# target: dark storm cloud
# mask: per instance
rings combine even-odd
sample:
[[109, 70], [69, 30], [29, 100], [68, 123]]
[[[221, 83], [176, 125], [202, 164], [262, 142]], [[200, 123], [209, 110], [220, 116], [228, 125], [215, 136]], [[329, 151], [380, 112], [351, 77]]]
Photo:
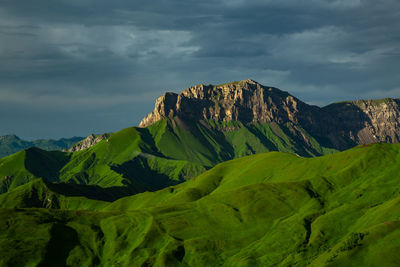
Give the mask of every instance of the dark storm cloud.
[[335, 101], [360, 98], [400, 97], [400, 77], [397, 73], [400, 66], [400, 5], [399, 1], [345, 0], [287, 0], [283, 1], [253, 0], [190, 1], [166, 0], [149, 1], [61, 0], [14, 1], [6, 0], [0, 3], [0, 118], [2, 122], [0, 134], [13, 132], [26, 137], [85, 135], [91, 132], [111, 131], [137, 124], [141, 117], [151, 110], [156, 97], [166, 91], [178, 91], [197, 83], [217, 83], [252, 78], [264, 84], [279, 87], [311, 103], [322, 105]]

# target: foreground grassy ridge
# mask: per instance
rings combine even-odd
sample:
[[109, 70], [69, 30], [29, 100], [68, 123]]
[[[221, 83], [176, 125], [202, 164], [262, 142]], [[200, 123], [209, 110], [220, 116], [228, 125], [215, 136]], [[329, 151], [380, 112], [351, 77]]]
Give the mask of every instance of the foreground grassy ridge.
[[115, 195], [120, 197], [145, 191], [153, 191], [183, 182], [199, 174], [221, 162], [247, 155], [272, 151], [280, 151], [294, 153], [304, 156], [315, 156], [336, 152], [318, 143], [315, 139], [300, 127], [292, 124], [279, 125], [274, 123], [245, 125], [239, 122], [216, 122], [212, 121], [197, 123], [185, 121], [178, 118], [168, 118], [160, 121], [146, 128], [137, 128], [133, 127], [114, 133], [110, 137], [87, 149], [71, 153], [52, 151], [46, 151], [36, 148], [30, 148], [7, 157], [0, 159], [0, 194], [38, 178], [43, 178], [49, 182], [91, 185], [97, 185], [103, 188], [113, 188]]
[[[46, 209], [12, 209], [12, 194], [19, 196], [31, 190], [17, 188], [0, 197], [2, 208], [0, 218], [1, 265], [34, 265], [49, 264], [53, 266], [67, 265], [72, 266], [246, 266], [367, 266], [396, 266], [400, 260], [400, 227], [400, 145], [376, 144], [368, 146], [361, 146], [341, 153], [315, 158], [304, 158], [291, 154], [275, 152], [250, 156], [222, 163], [192, 180], [155, 192], [149, 192], [123, 198], [108, 204], [104, 201], [90, 200], [86, 206], [82, 204], [83, 211]], [[38, 182], [35, 187], [43, 189], [43, 182]], [[75, 198], [58, 194], [57, 198]], [[4, 196], [9, 196], [6, 202]]]

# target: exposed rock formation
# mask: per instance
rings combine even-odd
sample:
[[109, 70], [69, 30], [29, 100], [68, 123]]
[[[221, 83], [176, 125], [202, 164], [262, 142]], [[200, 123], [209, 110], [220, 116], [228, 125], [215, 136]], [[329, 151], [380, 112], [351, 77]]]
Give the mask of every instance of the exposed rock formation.
[[288, 93], [272, 87], [264, 86], [252, 80], [248, 79], [243, 81], [224, 84], [216, 86], [203, 84], [191, 87], [178, 94], [169, 92], [157, 99], [154, 110], [140, 122], [140, 127], [146, 127], [164, 118], [177, 116], [183, 119], [202, 121], [212, 120], [223, 121], [240, 121], [246, 124], [251, 123], [266, 123], [275, 122], [280, 124], [289, 123], [300, 126], [324, 143], [338, 149], [345, 149], [358, 144], [364, 144], [376, 142], [389, 142], [396, 143], [400, 141], [400, 99], [360, 100], [332, 104], [322, 108], [306, 104]]
[[111, 135], [107, 134], [105, 134], [97, 135], [91, 134], [83, 140], [78, 143], [66, 151], [71, 152], [78, 151], [86, 149], [92, 146], [109, 137]]
[[379, 142], [383, 142], [396, 143], [400, 142], [400, 100], [388, 98], [377, 100], [358, 100], [332, 104], [322, 108], [324, 112], [323, 120], [329, 120], [325, 122], [328, 128], [321, 133], [330, 136], [331, 141], [338, 137], [345, 137], [357, 144], [365, 144]]
[[271, 122], [283, 123], [291, 121], [297, 124], [299, 119], [298, 114], [314, 108], [308, 105], [285, 92], [275, 88], [263, 86], [254, 81], [249, 79], [243, 81], [225, 84], [220, 86], [206, 85], [201, 84], [187, 89], [178, 94], [172, 93], [167, 93], [157, 99], [154, 111], [145, 117], [140, 123], [139, 127], [145, 127], [163, 118], [173, 116], [187, 117], [198, 120], [211, 120], [227, 121], [238, 120], [245, 123], [256, 122], [262, 123]]

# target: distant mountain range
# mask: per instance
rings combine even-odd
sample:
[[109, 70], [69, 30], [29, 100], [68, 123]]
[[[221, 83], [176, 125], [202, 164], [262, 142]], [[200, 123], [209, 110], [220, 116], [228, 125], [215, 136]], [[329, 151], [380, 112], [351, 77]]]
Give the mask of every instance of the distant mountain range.
[[50, 151], [53, 150], [62, 150], [69, 149], [70, 147], [83, 139], [83, 137], [62, 138], [58, 140], [48, 139], [42, 139], [31, 141], [22, 140], [16, 135], [11, 134], [9, 135], [0, 136], [0, 157], [7, 156], [27, 148], [32, 147], [36, 147], [41, 149]]

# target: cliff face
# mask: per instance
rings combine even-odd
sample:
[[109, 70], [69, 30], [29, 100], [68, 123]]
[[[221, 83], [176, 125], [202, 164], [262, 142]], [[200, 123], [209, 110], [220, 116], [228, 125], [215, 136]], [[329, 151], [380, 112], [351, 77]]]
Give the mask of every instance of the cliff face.
[[376, 142], [389, 142], [396, 143], [400, 141], [400, 99], [370, 100], [361, 100], [331, 104], [323, 108], [306, 104], [288, 93], [272, 87], [266, 87], [250, 79], [216, 86], [203, 84], [191, 87], [178, 94], [174, 93], [167, 93], [157, 99], [154, 111], [147, 115], [140, 123], [139, 127], [146, 127], [163, 118], [174, 117], [199, 121], [215, 120], [220, 121], [240, 121], [246, 124], [253, 123], [269, 123], [274, 122], [279, 124], [290, 123], [300, 126], [319, 139], [337, 149], [345, 149], [358, 144], [366, 144]]
[[282, 123], [288, 122], [299, 123], [299, 117], [312, 111], [317, 108], [308, 105], [285, 92], [275, 88], [263, 86], [252, 80], [243, 81], [216, 86], [210, 85], [199, 85], [186, 89], [179, 94], [171, 93], [167, 93], [157, 99], [154, 111], [147, 115], [141, 122], [139, 126], [144, 127], [148, 126], [161, 119], [167, 117], [175, 116], [199, 120], [238, 121], [246, 123], [256, 122], [261, 123], [273, 122]]
[[326, 136], [331, 136], [331, 140], [336, 138], [333, 135], [346, 137], [357, 144], [365, 144], [379, 142], [397, 143], [400, 142], [400, 99], [389, 99], [375, 100], [359, 100], [332, 104], [323, 108], [322, 109], [325, 114], [324, 118], [329, 119], [327, 123], [328, 127], [328, 131], [323, 132]]

